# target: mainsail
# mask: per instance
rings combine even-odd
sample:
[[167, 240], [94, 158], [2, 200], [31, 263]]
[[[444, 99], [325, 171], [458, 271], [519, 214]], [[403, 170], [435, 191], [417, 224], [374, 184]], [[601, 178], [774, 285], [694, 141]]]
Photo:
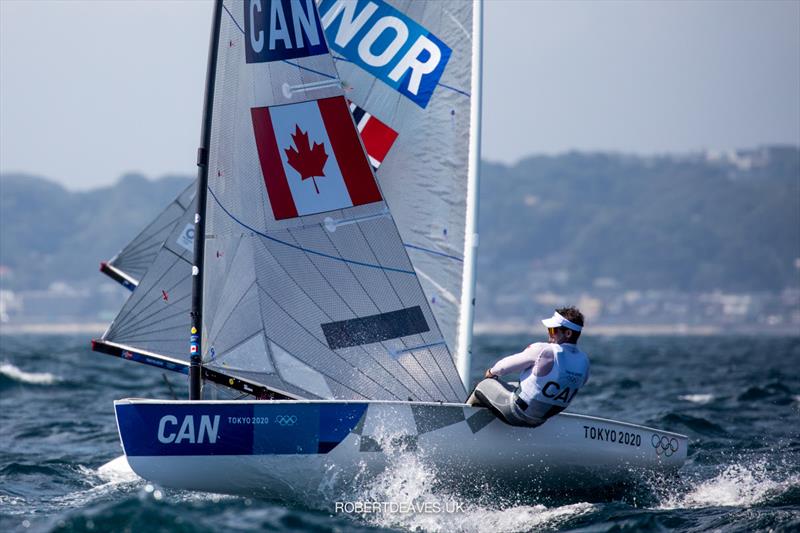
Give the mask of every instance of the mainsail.
[[[363, 226], [376, 225], [379, 219], [390, 220], [385, 208], [388, 203], [427, 299], [425, 311], [432, 313], [441, 333], [402, 342], [385, 340], [382, 345], [394, 359], [411, 356], [413, 362], [405, 362], [410, 386], [361, 397], [442, 399], [441, 387], [433, 386], [452, 365], [440, 365], [442, 340], [452, 353], [460, 348], [463, 367], [471, 330], [472, 278], [469, 273], [474, 258], [472, 241], [475, 190], [469, 188], [475, 177], [476, 105], [475, 90], [479, 72], [473, 64], [478, 43], [471, 43], [472, 31], [480, 18], [473, 19], [473, 3], [459, 1], [373, 2], [347, 3], [323, 0], [320, 5], [329, 45], [346, 80], [348, 103], [370, 161], [378, 176], [385, 203], [363, 215], [349, 216], [335, 210], [326, 213], [319, 227], [325, 227], [326, 246], [336, 245], [329, 237]], [[165, 242], [144, 287], [127, 303], [103, 339], [109, 342], [186, 361], [190, 279], [186, 264], [191, 259], [190, 246], [181, 252], [184, 261], [175, 261], [175, 242], [184, 235], [195, 210], [193, 205]], [[328, 383], [334, 378], [308, 364], [265, 336], [238, 332], [235, 350], [220, 342], [206, 346], [206, 369], [216, 367], [300, 396], [360, 397], [351, 390], [343, 393]], [[365, 68], [358, 47], [348, 46], [368, 40], [372, 27], [378, 27], [387, 16], [401, 21], [412, 33], [407, 45], [395, 54], [395, 64], [405, 56], [413, 43], [433, 39], [445, 53], [443, 68], [431, 78], [421, 77], [414, 95], [407, 87], [396, 90], [382, 82], [380, 70]], [[268, 86], [274, 97], [258, 112], [251, 110], [251, 121], [273, 101], [298, 101], [285, 96], [298, 93], [303, 101], [302, 84], [317, 97], [336, 85], [336, 74], [327, 55], [322, 66], [282, 59], [305, 77], [284, 82], [280, 92]], [[224, 3], [219, 54], [235, 65], [237, 48], [253, 43], [242, 42], [247, 15], [239, 3]], [[242, 92], [240, 72], [228, 65], [228, 74], [218, 71], [216, 98], [233, 84]], [[373, 300], [374, 314], [362, 326], [420, 318], [416, 315], [382, 313]], [[324, 258], [327, 253], [303, 249], [296, 240], [284, 240], [262, 231], [265, 242], [297, 246], [310, 259]], [[372, 348], [360, 350], [369, 354], [365, 368], [382, 375], [390, 368]], [[218, 176], [211, 175], [210, 208], [221, 208], [212, 183], [218, 180], [226, 188], [225, 171], [217, 170]], [[359, 269], [381, 266], [378, 261], [349, 262], [339, 253], [353, 277]], [[347, 42], [341, 40], [342, 25], [352, 24], [352, 17], [363, 21]], [[229, 252], [218, 246], [206, 253], [207, 265], [220, 261]], [[413, 372], [425, 374], [426, 363], [447, 369], [434, 378], [415, 376]], [[299, 149], [304, 132], [292, 131], [292, 149]], [[340, 379], [353, 369], [351, 364], [337, 367]], [[343, 331], [357, 323], [339, 320], [338, 328]], [[295, 16], [291, 6], [280, 5], [284, 16]], [[425, 346], [426, 355], [414, 354], [414, 346]], [[255, 308], [253, 295], [240, 301]], [[275, 77], [266, 77], [247, 80], [257, 84]], [[462, 396], [458, 386], [443, 389]], [[297, 263], [300, 270], [312, 267], [313, 263]], [[317, 179], [308, 178], [318, 192]], [[259, 6], [245, 1], [245, 9]], [[459, 43], [452, 50], [446, 43]], [[305, 386], [291, 389], [294, 382]], [[362, 11], [373, 18], [364, 20]], [[206, 231], [216, 240], [215, 232]]]
[[[384, 158], [377, 174], [380, 184], [418, 277], [449, 348], [459, 359], [462, 379], [467, 380], [471, 343], [476, 235], [477, 169], [479, 158], [480, 51], [481, 21], [480, 3], [462, 0], [413, 1], [409, 0], [320, 0], [320, 15], [337, 68], [351, 102], [385, 123], [397, 136]], [[399, 74], [404, 64], [414, 65], [416, 69]], [[362, 132], [368, 153], [371, 140]], [[388, 53], [394, 46], [397, 50], [390, 58]]]
[[311, 398], [463, 401], [465, 392], [444, 338], [403, 245], [388, 206], [363, 151], [312, 0], [270, 2], [225, 2], [219, 37], [211, 139], [205, 237], [202, 341], [204, 366]]
[[149, 267], [153, 264], [159, 251], [179, 220], [190, 206], [195, 194], [196, 184], [192, 184], [187, 187], [149, 224], [129, 243], [109, 261], [101, 263], [101, 271], [127, 288], [133, 290], [144, 276]]
[[[193, 219], [197, 204], [192, 191], [191, 200], [177, 219], [171, 222], [171, 228], [137, 286], [101, 339], [127, 347], [184, 361], [188, 360], [187, 345], [187, 333], [190, 321], [189, 312], [191, 292], [191, 269], [193, 253], [194, 228]], [[188, 188], [181, 196], [186, 195]]]

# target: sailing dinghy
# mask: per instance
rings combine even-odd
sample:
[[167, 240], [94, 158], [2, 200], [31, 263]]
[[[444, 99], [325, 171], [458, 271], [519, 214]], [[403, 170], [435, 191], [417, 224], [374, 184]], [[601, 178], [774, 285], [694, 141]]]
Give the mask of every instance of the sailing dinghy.
[[[114, 403], [122, 445], [131, 468], [140, 476], [166, 487], [224, 493], [294, 498], [348, 484], [381, 470], [398, 450], [413, 451], [436, 469], [440, 478], [476, 484], [487, 479], [509, 484], [522, 479], [558, 487], [579, 476], [585, 488], [628, 480], [636, 470], [673, 472], [686, 460], [687, 437], [667, 431], [564, 412], [537, 428], [509, 427], [485, 409], [465, 405], [471, 341], [477, 188], [481, 4], [457, 1], [405, 2], [322, 0], [228, 0], [215, 2], [195, 205], [180, 216], [115, 321], [93, 347], [99, 351], [189, 374], [190, 401], [124, 399]], [[187, 223], [195, 226], [192, 248], [180, 244]], [[188, 356], [185, 340], [191, 330]]]

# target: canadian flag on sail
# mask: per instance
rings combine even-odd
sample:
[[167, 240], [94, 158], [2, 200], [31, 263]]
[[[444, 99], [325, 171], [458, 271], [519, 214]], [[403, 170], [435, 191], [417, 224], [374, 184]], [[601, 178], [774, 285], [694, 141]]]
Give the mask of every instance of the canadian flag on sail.
[[314, 101], [251, 109], [255, 138], [265, 184], [275, 218], [279, 220], [318, 213], [380, 201], [382, 198], [360, 143], [344, 96]]

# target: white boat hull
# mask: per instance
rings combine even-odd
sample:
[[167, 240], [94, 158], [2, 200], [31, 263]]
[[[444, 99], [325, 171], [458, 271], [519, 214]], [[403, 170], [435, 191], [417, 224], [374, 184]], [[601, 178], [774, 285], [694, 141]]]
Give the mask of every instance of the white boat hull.
[[333, 497], [383, 471], [394, 456], [410, 452], [435, 470], [438, 481], [477, 486], [488, 481], [513, 490], [528, 488], [564, 490], [577, 483], [584, 490], [629, 481], [640, 472], [670, 473], [678, 470], [686, 458], [688, 439], [683, 435], [637, 425], [564, 412], [537, 428], [512, 427], [498, 420], [486, 409], [457, 404], [426, 404], [406, 402], [278, 401], [165, 401], [129, 399], [115, 402], [120, 438], [131, 468], [140, 476], [163, 487], [272, 498]]

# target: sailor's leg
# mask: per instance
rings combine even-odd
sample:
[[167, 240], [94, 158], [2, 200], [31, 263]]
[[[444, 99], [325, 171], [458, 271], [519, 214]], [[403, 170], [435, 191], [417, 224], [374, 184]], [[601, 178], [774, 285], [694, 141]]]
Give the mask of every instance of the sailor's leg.
[[475, 392], [474, 388], [472, 392], [468, 398], [465, 403], [468, 405], [473, 406], [478, 406], [482, 405], [480, 401], [476, 396], [475, 393]]
[[500, 418], [508, 422], [511, 422], [510, 412], [514, 388], [495, 378], [487, 378], [480, 382], [476, 387], [470, 398], [475, 397], [480, 403], [476, 405], [482, 405], [489, 408]]
[[475, 391], [477, 390], [477, 386], [481, 384], [479, 383], [471, 393], [465, 403], [468, 405], [473, 406], [484, 406], [479, 398], [476, 396]]

